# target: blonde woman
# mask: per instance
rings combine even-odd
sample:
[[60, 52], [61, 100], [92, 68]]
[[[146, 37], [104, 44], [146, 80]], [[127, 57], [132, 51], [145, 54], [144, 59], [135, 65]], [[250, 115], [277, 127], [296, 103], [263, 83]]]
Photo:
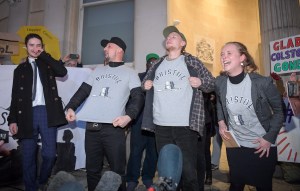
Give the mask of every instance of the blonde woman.
[[278, 132], [282, 126], [283, 118], [281, 97], [270, 77], [265, 77], [255, 73], [257, 67], [254, 62], [245, 45], [239, 42], [228, 42], [223, 47], [221, 51], [221, 62], [223, 69], [223, 74], [217, 77], [216, 82], [217, 106], [219, 132], [223, 139], [229, 139], [225, 132], [230, 129], [237, 139], [241, 147], [235, 148], [226, 148], [230, 172], [230, 191], [243, 191], [245, 184], [254, 186], [259, 190], [268, 191], [272, 191], [272, 178], [277, 160], [277, 149], [275, 143]]

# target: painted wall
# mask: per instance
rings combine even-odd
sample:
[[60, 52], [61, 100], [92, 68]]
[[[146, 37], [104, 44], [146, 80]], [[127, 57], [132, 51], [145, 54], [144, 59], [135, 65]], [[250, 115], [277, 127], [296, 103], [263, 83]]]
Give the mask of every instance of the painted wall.
[[41, 25], [46, 27], [50, 31], [60, 40], [60, 50], [64, 45], [64, 32], [66, 12], [66, 0], [22, 0], [10, 5], [5, 1], [0, 1], [0, 13], [0, 17], [3, 21], [0, 24], [0, 32], [6, 32], [15, 33], [21, 28], [19, 27], [29, 25], [34, 26]]
[[[16, 33], [22, 25], [41, 25], [45, 26], [55, 35], [60, 39], [60, 50], [62, 55], [72, 52], [81, 52], [81, 47], [82, 22], [78, 15], [82, 14], [80, 11], [80, 0], [24, 0], [11, 6], [4, 0], [0, 1], [0, 32], [5, 32]], [[146, 55], [150, 52], [154, 52], [162, 56], [165, 52], [162, 43], [164, 39], [162, 33], [163, 28], [167, 25], [167, 0], [136, 0], [135, 4], [134, 49], [134, 61], [133, 66], [138, 72], [142, 72], [146, 70], [145, 61]]]
[[163, 44], [164, 38], [162, 33], [163, 29], [167, 26], [167, 0], [135, 0], [135, 11], [134, 44], [134, 66], [137, 71], [142, 72], [146, 71], [146, 55], [151, 52], [156, 53], [160, 56], [162, 56], [166, 53]]
[[228, 1], [220, 0], [190, 0], [186, 1], [178, 0], [168, 0], [168, 25], [173, 25], [174, 21], [179, 20], [180, 24], [176, 26], [186, 35], [187, 41], [187, 48], [186, 50], [196, 56], [196, 41], [203, 38], [208, 40], [207, 41], [211, 40], [215, 43], [214, 59], [213, 64], [206, 64], [214, 75], [218, 75], [221, 69], [220, 60], [220, 50], [224, 43], [230, 41], [239, 41], [245, 44], [250, 52], [259, 68], [263, 69], [260, 65], [260, 41], [261, 43], [260, 34], [259, 22], [258, 5], [258, 0], [226, 0]]

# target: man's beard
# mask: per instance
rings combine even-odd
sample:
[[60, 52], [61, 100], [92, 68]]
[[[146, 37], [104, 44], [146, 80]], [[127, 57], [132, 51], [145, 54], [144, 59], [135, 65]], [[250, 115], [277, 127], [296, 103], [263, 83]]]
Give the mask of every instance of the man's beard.
[[170, 47], [166, 47], [166, 50], [169, 52], [176, 49], [174, 48], [176, 47], [171, 46]]
[[109, 59], [110, 61], [108, 54], [106, 57], [105, 55], [104, 61], [104, 65], [107, 65], [109, 63]]

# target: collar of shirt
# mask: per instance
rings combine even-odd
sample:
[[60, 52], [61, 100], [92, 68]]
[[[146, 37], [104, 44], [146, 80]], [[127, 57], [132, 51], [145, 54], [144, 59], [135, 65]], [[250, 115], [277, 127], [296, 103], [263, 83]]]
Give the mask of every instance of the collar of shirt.
[[117, 67], [125, 64], [123, 63], [125, 62], [110, 62], [108, 63], [110, 67]]
[[33, 63], [34, 60], [35, 62], [35, 59], [30, 57], [28, 57], [28, 60], [32, 67], [33, 68], [34, 68]]
[[35, 59], [30, 57], [28, 57], [28, 60], [31, 64], [34, 60], [35, 62]]

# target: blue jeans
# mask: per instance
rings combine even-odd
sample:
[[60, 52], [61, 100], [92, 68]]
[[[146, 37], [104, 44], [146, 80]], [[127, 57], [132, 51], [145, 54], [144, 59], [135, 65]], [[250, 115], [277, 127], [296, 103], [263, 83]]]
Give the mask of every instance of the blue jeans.
[[173, 144], [168, 144], [164, 146], [163, 146], [161, 150], [160, 150], [158, 162], [157, 166], [158, 172], [158, 176], [161, 177], [171, 178], [172, 179], [172, 183], [177, 187], [180, 181], [181, 177], [183, 161], [182, 157], [182, 153], [179, 147]]
[[198, 134], [187, 127], [156, 126], [156, 132], [155, 136], [156, 138], [156, 145], [159, 152], [162, 148], [162, 147], [168, 144], [174, 144], [178, 146], [182, 152], [183, 162], [182, 179], [183, 187], [183, 191], [198, 191], [199, 189], [197, 177], [197, 148]]
[[140, 171], [143, 152], [145, 149], [145, 158], [143, 163], [143, 167], [141, 177], [142, 175], [142, 180], [145, 186], [148, 187], [153, 183], [153, 179], [155, 175], [157, 160], [157, 154], [155, 142], [155, 138], [154, 133], [141, 130], [142, 117], [141, 117], [131, 126], [130, 145], [130, 154], [127, 166], [127, 173], [126, 178], [127, 182], [133, 182], [138, 183], [138, 179], [140, 176]]
[[219, 165], [221, 154], [222, 142], [223, 142], [221, 137], [219, 133], [219, 127], [216, 126], [215, 129], [216, 127], [216, 134], [213, 138], [213, 147], [211, 159], [211, 163], [215, 165]]
[[[57, 128], [53, 127], [48, 127], [47, 114], [45, 106], [37, 106], [33, 108], [33, 137], [29, 139], [20, 139], [20, 145], [22, 152], [23, 177], [25, 185], [25, 191], [36, 191], [38, 186], [37, 184], [44, 185], [46, 184], [51, 174], [54, 164], [56, 157], [56, 146]], [[37, 163], [38, 139], [39, 133], [41, 137], [42, 147], [41, 151], [42, 161], [39, 178], [37, 181]]]

